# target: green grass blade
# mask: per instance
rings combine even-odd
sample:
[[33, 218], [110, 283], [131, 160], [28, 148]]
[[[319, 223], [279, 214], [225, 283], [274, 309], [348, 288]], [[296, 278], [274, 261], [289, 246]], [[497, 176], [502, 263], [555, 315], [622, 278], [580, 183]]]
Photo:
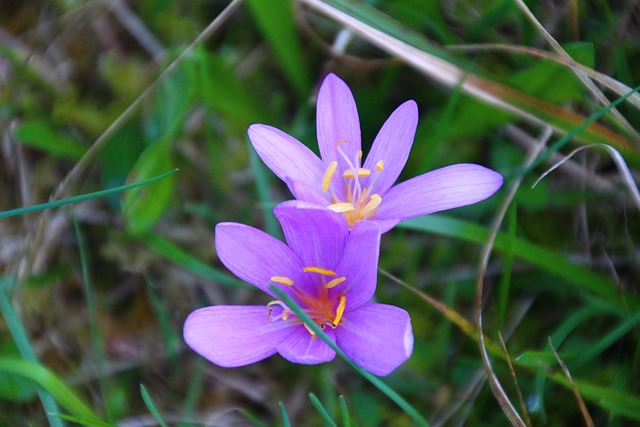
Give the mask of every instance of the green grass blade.
[[179, 169], [175, 169], [165, 173], [145, 180], [114, 188], [95, 192], [68, 198], [46, 203], [0, 212], [0, 219], [39, 211], [54, 208], [87, 200], [94, 198], [107, 196], [116, 193], [142, 186], [147, 185], [168, 177], [176, 173]]
[[[5, 289], [8, 289], [14, 282], [4, 279], [0, 279], [0, 313], [3, 317], [21, 355], [27, 361], [37, 365], [37, 359], [30, 344], [23, 326], [20, 320], [14, 310], [9, 299], [5, 293]], [[49, 422], [52, 427], [62, 427], [64, 425], [60, 419], [49, 414], [58, 413], [58, 407], [53, 397], [44, 390], [39, 387], [37, 391], [41, 402], [46, 412]]]
[[563, 137], [548, 148], [533, 162], [526, 169], [522, 174], [527, 174], [533, 170], [554, 153], [563, 147], [575, 137], [581, 133], [602, 116], [640, 90], [640, 86], [638, 86], [615, 100], [608, 105], [599, 110], [577, 126], [564, 135]]
[[[92, 289], [91, 278], [89, 274], [88, 256], [88, 252], [84, 235], [78, 223], [74, 218], [73, 223], [78, 242], [83, 280], [83, 288], [85, 296], [85, 300], [90, 329], [92, 349], [94, 354], [96, 369], [96, 373], [99, 380], [100, 391], [103, 401], [108, 401], [108, 390], [104, 375], [105, 352], [101, 334], [98, 325]], [[109, 405], [105, 405], [106, 416], [109, 421], [112, 421]]]
[[147, 407], [153, 416], [159, 424], [163, 427], [167, 427], [167, 425], [159, 412], [155, 406], [145, 387], [140, 383], [140, 391], [144, 402]]
[[362, 368], [353, 362], [322, 330], [319, 326], [315, 324], [312, 320], [299, 306], [296, 302], [278, 288], [272, 285], [270, 289], [321, 339], [331, 348], [355, 370], [388, 397], [402, 409], [414, 420], [417, 425], [424, 427], [429, 427], [427, 420], [422, 417], [418, 411], [396, 392], [377, 377]]
[[[96, 414], [60, 379], [50, 371], [38, 363], [14, 358], [0, 358], [0, 372], [25, 378], [32, 380], [48, 393], [48, 395], [58, 403], [72, 415], [76, 417], [98, 425], [104, 424]], [[63, 425], [60, 419], [56, 414], [59, 412], [56, 406], [49, 408], [45, 406], [50, 424], [61, 426]]]
[[350, 416], [346, 402], [346, 401], [343, 395], [339, 395], [339, 403], [341, 411], [343, 424], [343, 427], [351, 427], [351, 423]]
[[170, 366], [175, 371], [178, 367], [178, 362], [177, 355], [179, 351], [180, 343], [180, 339], [178, 333], [172, 328], [170, 319], [166, 309], [154, 285], [149, 277], [145, 276], [149, 298], [153, 310], [158, 321], [167, 356], [170, 362]]
[[247, 145], [249, 153], [249, 163], [255, 179], [257, 194], [265, 222], [265, 226], [267, 233], [275, 237], [281, 237], [282, 235], [281, 230], [272, 211], [275, 203], [271, 197], [270, 194], [269, 178], [266, 172], [266, 168], [261, 162], [257, 154], [249, 142], [247, 142]]
[[279, 407], [280, 407], [283, 420], [283, 426], [286, 427], [291, 427], [290, 421], [284, 404], [281, 400], [279, 403]]
[[294, 19], [294, 3], [289, 0], [249, 0], [245, 2], [249, 7], [262, 32], [273, 50], [275, 55], [288, 78], [300, 98], [307, 96], [310, 86], [310, 75], [304, 53], [301, 48], [297, 31], [297, 26]]
[[77, 424], [89, 427], [117, 427], [117, 425], [106, 422], [99, 421], [82, 418], [68, 415], [64, 414], [52, 414], [62, 419]]
[[337, 424], [333, 420], [329, 414], [320, 401], [314, 393], [309, 393], [309, 398], [312, 404], [320, 414], [323, 419], [328, 426], [333, 427], [337, 427]]
[[[497, 251], [505, 253], [513, 244], [513, 255], [563, 278], [577, 287], [581, 290], [588, 291], [603, 298], [621, 309], [624, 307], [615, 284], [609, 279], [586, 268], [573, 263], [560, 254], [520, 238], [515, 238], [512, 243], [506, 233], [498, 233], [494, 246]], [[479, 244], [484, 243], [489, 234], [489, 229], [473, 223], [440, 215], [434, 214], [406, 221], [398, 225], [400, 227], [429, 232], [446, 236], [459, 238]], [[629, 294], [625, 294], [626, 302], [634, 309], [640, 306], [637, 300]]]
[[248, 287], [250, 286], [234, 277], [216, 270], [199, 260], [195, 258], [168, 240], [157, 234], [153, 233], [149, 233], [139, 237], [140, 239], [149, 249], [171, 261], [185, 269], [206, 279], [210, 280], [232, 287]]

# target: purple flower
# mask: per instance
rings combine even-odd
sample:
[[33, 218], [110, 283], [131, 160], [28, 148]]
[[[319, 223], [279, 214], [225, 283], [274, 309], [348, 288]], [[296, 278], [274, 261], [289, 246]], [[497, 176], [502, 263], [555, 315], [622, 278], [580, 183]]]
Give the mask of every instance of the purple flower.
[[400, 221], [435, 212], [476, 203], [492, 195], [501, 187], [503, 180], [500, 174], [476, 164], [457, 164], [429, 172], [392, 187], [406, 163], [415, 133], [418, 119], [417, 104], [413, 101], [408, 101], [399, 106], [387, 120], [375, 139], [371, 151], [362, 165], [361, 139], [358, 112], [351, 92], [347, 85], [334, 74], [328, 74], [319, 91], [317, 103], [317, 136], [321, 159], [298, 140], [271, 126], [260, 124], [251, 125], [248, 130], [249, 137], [258, 154], [274, 173], [286, 183], [296, 199], [306, 201], [344, 214], [350, 227], [363, 219], [378, 222], [382, 232], [386, 232]]
[[376, 375], [387, 375], [411, 356], [413, 345], [413, 337], [409, 314], [404, 310], [394, 306], [369, 302], [376, 288], [380, 233], [378, 225], [371, 222], [359, 222], [350, 230], [341, 215], [303, 202], [291, 201], [279, 205], [274, 211], [282, 226], [288, 245], [255, 228], [236, 223], [221, 223], [216, 226], [215, 237], [217, 254], [226, 267], [240, 278], [269, 294], [274, 299], [262, 306], [232, 306], [220, 305], [199, 309], [190, 314], [184, 325], [184, 339], [192, 349], [215, 364], [226, 367], [242, 366], [259, 361], [276, 353], [293, 363], [314, 364], [331, 361], [336, 353], [310, 329], [269, 287], [273, 284], [294, 300], [355, 363]]

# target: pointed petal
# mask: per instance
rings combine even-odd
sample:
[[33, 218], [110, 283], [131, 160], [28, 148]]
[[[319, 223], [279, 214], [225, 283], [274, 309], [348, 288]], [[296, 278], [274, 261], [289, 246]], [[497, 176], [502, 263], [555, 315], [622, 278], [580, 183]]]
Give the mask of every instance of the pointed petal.
[[312, 266], [330, 270], [335, 270], [349, 235], [349, 228], [343, 216], [325, 208], [295, 201], [281, 203], [274, 209], [274, 213], [281, 223], [288, 245], [301, 261], [305, 267]]
[[348, 279], [330, 290], [337, 295], [343, 293], [346, 297], [346, 304], [347, 310], [351, 310], [369, 301], [375, 292], [377, 280], [377, 274], [380, 240], [380, 230], [377, 224], [371, 221], [361, 221], [355, 224], [348, 239], [337, 269], [338, 276], [343, 276]]
[[325, 207], [331, 204], [326, 193], [319, 192], [316, 184], [311, 184], [305, 180], [294, 180], [288, 177], [285, 181], [288, 187], [295, 198], [297, 200], [311, 203], [320, 207]]
[[[296, 286], [306, 290], [311, 285], [302, 270], [303, 266], [297, 256], [284, 243], [261, 231], [247, 225], [235, 223], [219, 223], [215, 229], [215, 244], [218, 257], [227, 268], [238, 277], [277, 298], [268, 287], [273, 283], [270, 277], [277, 276], [284, 276], [292, 279]], [[277, 285], [288, 294], [295, 297], [290, 287], [283, 285]]]
[[[291, 362], [303, 364], [317, 364], [327, 362], [331, 360], [335, 357], [335, 353], [326, 343], [316, 336], [311, 335], [304, 326], [299, 325], [294, 332], [278, 345], [277, 350], [280, 355]], [[333, 330], [328, 328], [324, 331], [331, 339], [335, 341], [335, 335]]]
[[399, 220], [379, 220], [375, 217], [366, 221], [377, 223], [380, 228], [381, 235], [382, 234], [383, 234], [390, 230], [398, 224]]
[[357, 364], [373, 374], [384, 376], [390, 373], [411, 356], [413, 349], [413, 334], [409, 314], [403, 309], [393, 306], [382, 304], [366, 304], [345, 314], [342, 322], [335, 331], [337, 345]]
[[322, 194], [322, 180], [326, 169], [323, 163], [312, 151], [299, 141], [276, 128], [267, 125], [255, 124], [249, 127], [248, 134], [252, 144], [259, 156], [270, 169], [281, 179], [286, 182], [287, 178], [306, 182]]
[[[370, 192], [382, 195], [394, 184], [405, 165], [413, 142], [418, 122], [418, 113], [417, 104], [411, 100], [399, 106], [386, 121], [378, 134], [367, 157], [364, 167], [372, 172], [368, 182], [376, 181], [374, 185], [369, 184]], [[378, 171], [375, 166], [379, 161], [383, 162], [384, 170]]]
[[191, 313], [185, 321], [183, 331], [185, 342], [197, 353], [216, 364], [225, 367], [233, 367], [242, 366], [259, 361], [276, 353], [276, 347], [282, 342], [293, 332], [295, 327], [290, 326], [283, 322], [271, 322], [267, 316], [267, 308], [263, 306], [216, 306], [202, 308]]
[[339, 141], [346, 140], [346, 142], [341, 144], [341, 149], [350, 159], [354, 159], [361, 148], [361, 137], [359, 119], [355, 101], [347, 84], [334, 74], [329, 74], [324, 80], [318, 93], [316, 117], [317, 121], [317, 137], [321, 156], [326, 165], [335, 160], [339, 162], [338, 173], [340, 174], [349, 167], [338, 151], [336, 145]]
[[476, 164], [456, 164], [429, 172], [401, 183], [391, 188], [384, 196], [375, 218], [379, 220], [402, 220], [444, 210], [472, 204], [483, 200], [494, 194], [501, 186], [503, 182], [502, 176], [496, 172]]

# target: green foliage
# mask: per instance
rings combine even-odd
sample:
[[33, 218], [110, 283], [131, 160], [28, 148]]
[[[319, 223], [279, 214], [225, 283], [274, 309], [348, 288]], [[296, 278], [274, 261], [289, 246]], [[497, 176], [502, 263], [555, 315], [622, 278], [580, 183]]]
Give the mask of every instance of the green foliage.
[[[365, 155], [385, 118], [403, 101], [415, 98], [421, 114], [415, 142], [400, 181], [451, 163], [480, 163], [505, 175], [505, 189], [519, 177], [524, 181], [498, 230], [482, 294], [483, 333], [495, 374], [514, 405], [518, 406], [511, 373], [498, 339], [501, 333], [534, 425], [585, 425], [575, 394], [579, 394], [596, 425], [625, 426], [640, 422], [640, 316], [639, 213], [608, 154], [584, 149], [531, 189], [529, 183], [573, 149], [585, 143], [606, 143], [616, 148], [637, 178], [639, 164], [640, 95], [631, 91], [640, 81], [640, 56], [632, 2], [567, 2], [562, 8], [527, 2], [533, 14], [573, 60], [561, 58], [519, 6], [511, 0], [468, 2], [323, 0], [321, 9], [310, 1], [266, 1], [226, 2], [150, 0], [88, 6], [76, 1], [12, 3], [0, 17], [0, 125], [4, 138], [0, 144], [0, 369], [0, 425], [105, 426], [136, 423], [139, 417], [162, 425], [251, 424], [263, 426], [510, 425], [484, 380], [475, 317], [478, 258], [494, 227], [492, 220], [503, 202], [504, 191], [478, 205], [407, 221], [383, 236], [376, 300], [405, 308], [411, 315], [416, 344], [411, 360], [382, 380], [363, 371], [343, 354], [325, 367], [291, 365], [278, 356], [248, 367], [228, 370], [212, 365], [186, 348], [180, 332], [188, 312], [206, 305], [266, 304], [259, 294], [225, 269], [214, 252], [214, 226], [223, 221], [243, 222], [280, 237], [272, 206], [291, 197], [286, 187], [263, 164], [247, 141], [246, 127], [257, 122], [279, 127], [316, 151], [315, 92], [323, 75], [333, 70], [352, 86], [359, 108]], [[394, 42], [406, 43], [464, 73], [454, 83], [425, 71], [422, 56], [389, 49]], [[524, 163], [547, 126], [556, 131], [528, 169]], [[575, 74], [585, 71], [612, 103], [601, 103]], [[505, 105], [505, 109], [469, 90], [470, 83]], [[567, 376], [549, 345], [549, 339], [571, 376]], [[312, 323], [320, 340], [328, 338]], [[205, 30], [220, 15], [222, 23]]]

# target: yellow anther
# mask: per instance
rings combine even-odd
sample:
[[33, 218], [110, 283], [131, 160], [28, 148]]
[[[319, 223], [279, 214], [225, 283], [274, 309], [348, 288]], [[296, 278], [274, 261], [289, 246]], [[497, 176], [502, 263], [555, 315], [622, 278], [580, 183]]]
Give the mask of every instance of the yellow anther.
[[336, 147], [338, 147], [340, 144], [348, 142], [347, 141], [346, 139], [342, 139], [340, 140], [336, 143]]
[[305, 272], [312, 272], [324, 275], [331, 276], [335, 276], [336, 274], [337, 273], [331, 270], [325, 269], [318, 267], [310, 266], [308, 267], [304, 267], [303, 270]]
[[[363, 177], [370, 176], [371, 172], [369, 169], [361, 168], [357, 168], [357, 176], [359, 177]], [[346, 178], [354, 178], [355, 174], [353, 169], [349, 168], [350, 169], [346, 169], [343, 173], [342, 176]]]
[[337, 167], [337, 161], [332, 161], [329, 165], [326, 170], [323, 178], [322, 185], [323, 191], [326, 192], [328, 191], [329, 185]]
[[353, 211], [355, 209], [353, 203], [345, 202], [339, 202], [327, 206], [327, 208], [335, 212], [342, 213]]
[[336, 311], [336, 316], [332, 323], [332, 327], [335, 329], [339, 324], [341, 320], [345, 310], [346, 304], [346, 296], [341, 296], [340, 301], [338, 307]]
[[304, 326], [312, 336], [316, 336], [316, 333], [305, 323], [303, 323]]
[[326, 284], [325, 283], [325, 288], [329, 289], [334, 287], [343, 282], [346, 280], [346, 277], [341, 277], [332, 280]]
[[269, 279], [273, 282], [286, 285], [287, 286], [293, 286], [294, 284], [293, 280], [287, 277], [283, 276], [274, 276]]
[[364, 151], [360, 150], [358, 152], [358, 159], [361, 160], [363, 156], [363, 152]]
[[380, 204], [382, 200], [381, 196], [377, 194], [373, 194], [370, 198], [369, 202], [368, 202], [360, 212], [359, 215], [362, 219], [363, 218], [370, 213], [376, 209]]
[[376, 170], [379, 171], [383, 171], [384, 169], [384, 164], [382, 160], [381, 160], [376, 163]]

